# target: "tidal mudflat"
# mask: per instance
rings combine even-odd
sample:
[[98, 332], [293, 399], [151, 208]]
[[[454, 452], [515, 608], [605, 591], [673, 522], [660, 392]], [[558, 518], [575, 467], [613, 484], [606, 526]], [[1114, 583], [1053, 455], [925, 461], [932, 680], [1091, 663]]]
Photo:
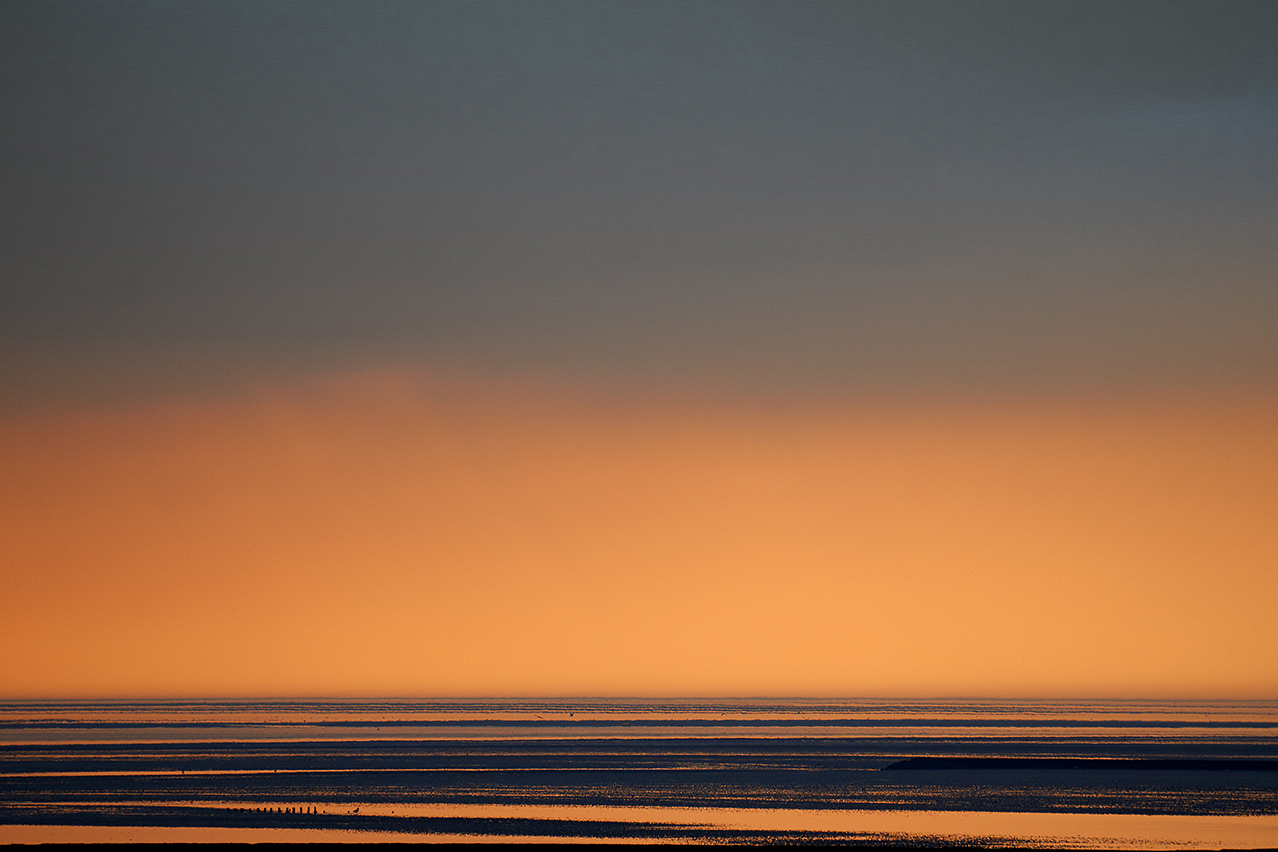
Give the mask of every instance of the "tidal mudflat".
[[846, 700], [576, 700], [11, 702], [0, 705], [0, 842], [46, 842], [560, 840], [640, 842], [835, 843], [906, 846], [964, 845], [1047, 848], [1278, 848], [1278, 702], [886, 701]]

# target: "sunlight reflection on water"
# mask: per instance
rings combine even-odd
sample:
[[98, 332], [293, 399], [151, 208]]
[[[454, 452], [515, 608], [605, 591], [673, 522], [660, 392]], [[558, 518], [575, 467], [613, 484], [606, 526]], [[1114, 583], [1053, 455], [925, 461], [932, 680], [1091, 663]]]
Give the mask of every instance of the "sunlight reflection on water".
[[[1224, 816], [845, 810], [575, 806], [343, 803], [275, 803], [271, 807], [299, 812], [314, 808], [325, 814], [352, 814], [356, 808], [367, 816], [596, 821], [680, 825], [738, 832], [826, 833], [862, 842], [1050, 848], [1155, 849], [1200, 848], [1278, 848], [1278, 816]], [[482, 836], [378, 831], [374, 832], [309, 829], [190, 828], [95, 826], [17, 826], [0, 826], [0, 843], [205, 842], [452, 842], [479, 841]], [[592, 842], [589, 837], [502, 835], [501, 840], [511, 842]], [[249, 803], [182, 803], [210, 807], [249, 807]], [[640, 842], [640, 838], [607, 838], [607, 842]], [[663, 842], [689, 842], [690, 837]]]

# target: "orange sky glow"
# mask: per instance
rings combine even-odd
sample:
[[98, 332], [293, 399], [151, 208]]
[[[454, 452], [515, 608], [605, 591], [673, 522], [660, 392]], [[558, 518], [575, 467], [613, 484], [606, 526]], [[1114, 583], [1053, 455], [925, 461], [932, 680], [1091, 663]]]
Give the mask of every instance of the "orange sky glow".
[[6, 562], [6, 593], [0, 597], [0, 688], [7, 697], [238, 696], [697, 695], [1275, 697], [1278, 687], [1278, 399], [1266, 394], [1078, 402], [1026, 400], [777, 403], [592, 397], [562, 389], [385, 370], [343, 374], [222, 397], [7, 415], [0, 422], [0, 547]]

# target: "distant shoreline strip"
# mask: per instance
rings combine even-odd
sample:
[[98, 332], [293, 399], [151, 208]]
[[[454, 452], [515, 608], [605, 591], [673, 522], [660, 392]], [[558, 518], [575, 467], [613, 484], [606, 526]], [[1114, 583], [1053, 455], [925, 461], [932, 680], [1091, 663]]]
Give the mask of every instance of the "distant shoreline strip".
[[1129, 729], [1278, 729], [1278, 721], [1214, 720], [1098, 720], [1058, 719], [1052, 720], [940, 719], [653, 719], [632, 718], [611, 720], [537, 719], [504, 720], [500, 719], [382, 720], [253, 721], [130, 721], [54, 720], [0, 721], [0, 729], [127, 729], [262, 728], [521, 728], [606, 728], [629, 727], [696, 728], [821, 727], [911, 728], [916, 727], [954, 728], [1104, 728]]

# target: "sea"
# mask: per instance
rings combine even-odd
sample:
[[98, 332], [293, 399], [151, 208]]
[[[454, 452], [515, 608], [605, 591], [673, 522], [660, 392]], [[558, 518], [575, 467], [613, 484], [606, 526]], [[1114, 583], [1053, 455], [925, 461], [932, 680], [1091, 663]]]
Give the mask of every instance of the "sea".
[[785, 699], [573, 699], [359, 700], [8, 701], [0, 704], [0, 842], [575, 842], [737, 844], [831, 844], [900, 847], [1172, 849], [1278, 848], [1278, 701], [1230, 702]]

